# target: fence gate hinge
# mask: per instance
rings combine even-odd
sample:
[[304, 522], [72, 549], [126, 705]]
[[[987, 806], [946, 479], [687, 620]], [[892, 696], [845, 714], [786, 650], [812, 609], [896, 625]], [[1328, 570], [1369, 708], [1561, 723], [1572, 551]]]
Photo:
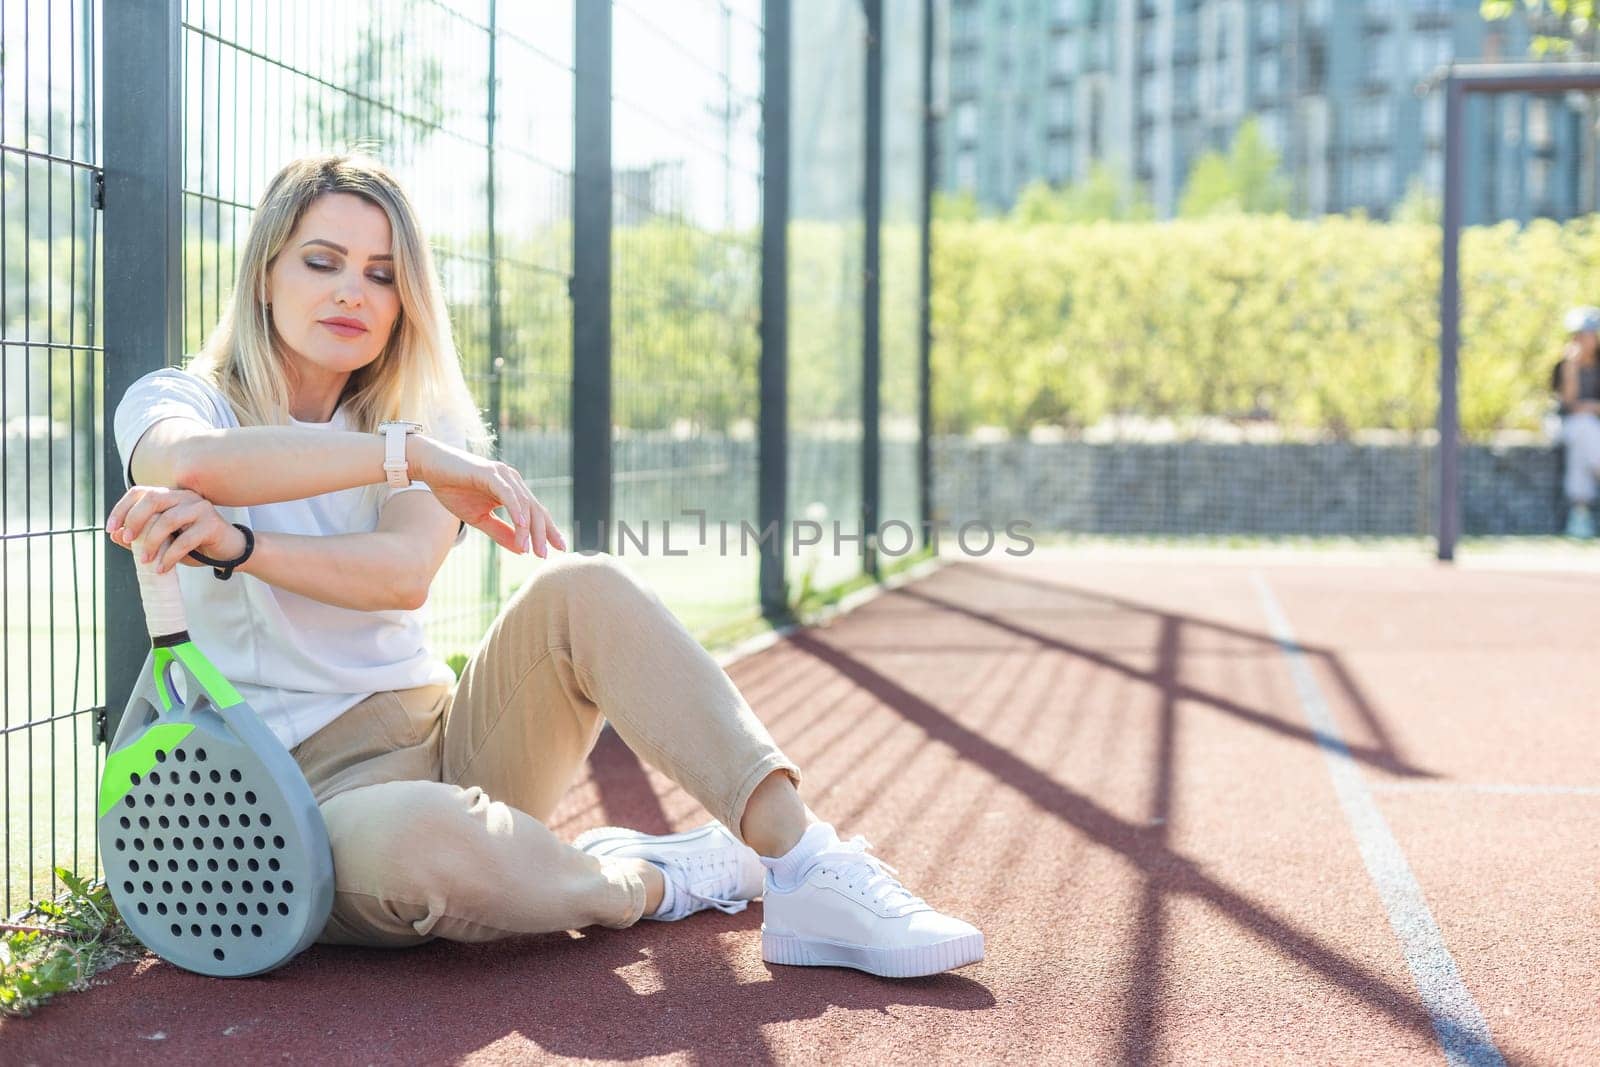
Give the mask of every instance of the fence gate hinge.
[[105, 204], [105, 175], [103, 170], [96, 170], [94, 174], [94, 186], [93, 205], [98, 210], [104, 210]]
[[96, 744], [106, 744], [108, 740], [108, 709], [103, 706], [95, 709], [95, 714], [92, 735], [92, 742]]

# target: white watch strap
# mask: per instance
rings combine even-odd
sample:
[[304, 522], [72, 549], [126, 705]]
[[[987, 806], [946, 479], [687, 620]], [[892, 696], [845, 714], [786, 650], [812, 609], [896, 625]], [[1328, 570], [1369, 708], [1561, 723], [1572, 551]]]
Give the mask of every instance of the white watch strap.
[[407, 430], [400, 426], [387, 426], [385, 430], [385, 460], [383, 465], [387, 478], [387, 484], [392, 488], [404, 488], [410, 485], [409, 468], [405, 453]]

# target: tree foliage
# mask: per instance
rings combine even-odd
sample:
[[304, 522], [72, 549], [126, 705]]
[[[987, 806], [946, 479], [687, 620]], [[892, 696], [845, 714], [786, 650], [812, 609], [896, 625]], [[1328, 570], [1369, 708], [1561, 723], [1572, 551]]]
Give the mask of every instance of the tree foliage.
[[1154, 209], [1143, 186], [1130, 182], [1114, 165], [1097, 160], [1083, 179], [1063, 187], [1054, 187], [1042, 181], [1032, 182], [1022, 190], [1010, 216], [1015, 221], [1026, 224], [1045, 223], [1082, 223], [1105, 220], [1147, 220], [1154, 217]]
[[1487, 21], [1499, 21], [1512, 18], [1520, 9], [1536, 31], [1529, 46], [1535, 55], [1568, 55], [1578, 52], [1592, 54], [1594, 50], [1596, 25], [1596, 0], [1482, 0], [1479, 12]]
[[1256, 119], [1245, 120], [1236, 132], [1227, 156], [1212, 150], [1202, 154], [1194, 161], [1180, 198], [1179, 215], [1185, 219], [1231, 214], [1270, 214], [1285, 211], [1288, 205], [1289, 185], [1281, 172], [1281, 156], [1266, 140]]
[[[1269, 419], [1285, 427], [1344, 437], [1367, 427], [1416, 432], [1433, 426], [1436, 412], [1440, 237], [1437, 225], [1386, 223], [1337, 216], [1316, 220], [1231, 216], [1157, 224], [1018, 225], [995, 221], [941, 225], [936, 233], [933, 269], [933, 408], [937, 431], [959, 433], [990, 425], [1021, 433], [1041, 424], [1081, 430], [1110, 417]], [[1559, 354], [1561, 312], [1571, 304], [1597, 302], [1591, 286], [1600, 273], [1600, 217], [1559, 224], [1547, 221], [1464, 230], [1461, 424], [1474, 437], [1509, 428], [1537, 429], [1549, 405], [1549, 369]]]

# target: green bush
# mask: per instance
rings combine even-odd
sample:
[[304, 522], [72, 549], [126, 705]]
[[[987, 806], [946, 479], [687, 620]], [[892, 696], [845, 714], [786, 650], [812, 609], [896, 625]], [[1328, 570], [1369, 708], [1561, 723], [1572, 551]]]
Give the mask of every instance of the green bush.
[[[1241, 216], [1165, 223], [1102, 223], [1022, 226], [1005, 220], [940, 221], [936, 226], [933, 267], [933, 408], [937, 432], [961, 433], [986, 424], [1021, 433], [1039, 424], [1082, 429], [1110, 416], [1264, 418], [1291, 428], [1344, 436], [1364, 427], [1416, 431], [1433, 426], [1436, 412], [1440, 237], [1436, 226], [1335, 216], [1308, 222], [1280, 216]], [[1461, 392], [1462, 426], [1469, 436], [1536, 427], [1550, 406], [1549, 371], [1559, 353], [1561, 311], [1574, 303], [1600, 303], [1590, 285], [1600, 264], [1595, 217], [1559, 224], [1546, 221], [1470, 229], [1463, 234]]]
[[[1234, 215], [1167, 222], [1058, 222], [976, 218], [945, 212], [935, 224], [932, 307], [935, 429], [950, 434], [992, 425], [1020, 434], [1039, 424], [1079, 430], [1114, 415], [1269, 419], [1287, 428], [1343, 436], [1368, 427], [1420, 432], [1435, 424], [1440, 231], [1418, 211], [1395, 223], [1340, 216], [1300, 221], [1280, 215]], [[755, 231], [713, 235], [661, 223], [616, 230], [613, 335], [616, 421], [635, 429], [663, 429], [684, 418], [702, 430], [724, 432], [756, 415], [759, 356], [759, 236]], [[1560, 313], [1574, 303], [1600, 303], [1590, 285], [1600, 266], [1597, 218], [1468, 229], [1463, 235], [1461, 417], [1468, 436], [1536, 427], [1551, 404], [1547, 382], [1561, 343]], [[797, 426], [859, 418], [861, 239], [860, 224], [796, 220], [790, 230], [790, 417]], [[503, 271], [504, 410], [511, 425], [561, 427], [569, 420], [571, 328], [565, 281], [552, 271], [569, 256], [569, 228], [500, 238], [508, 263], [551, 266]], [[887, 413], [915, 415], [916, 226], [891, 222], [883, 230], [883, 400]], [[441, 253], [459, 346], [475, 376], [488, 366], [487, 316], [481, 304], [479, 241], [467, 240]], [[228, 262], [227, 249], [195, 243], [191, 250], [189, 292], [226, 291], [230, 282], [199, 276]], [[200, 342], [199, 300], [191, 300], [190, 350]]]

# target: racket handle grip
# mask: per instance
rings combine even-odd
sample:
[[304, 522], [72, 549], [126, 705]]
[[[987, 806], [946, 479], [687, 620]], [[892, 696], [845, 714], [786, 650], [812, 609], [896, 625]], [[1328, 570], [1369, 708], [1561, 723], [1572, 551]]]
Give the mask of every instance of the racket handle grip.
[[145, 564], [140, 557], [142, 543], [133, 546], [137, 574], [148, 630], [153, 640], [182, 632], [187, 629], [186, 616], [182, 602], [178, 574], [175, 568], [165, 574], [158, 573], [153, 563]]

